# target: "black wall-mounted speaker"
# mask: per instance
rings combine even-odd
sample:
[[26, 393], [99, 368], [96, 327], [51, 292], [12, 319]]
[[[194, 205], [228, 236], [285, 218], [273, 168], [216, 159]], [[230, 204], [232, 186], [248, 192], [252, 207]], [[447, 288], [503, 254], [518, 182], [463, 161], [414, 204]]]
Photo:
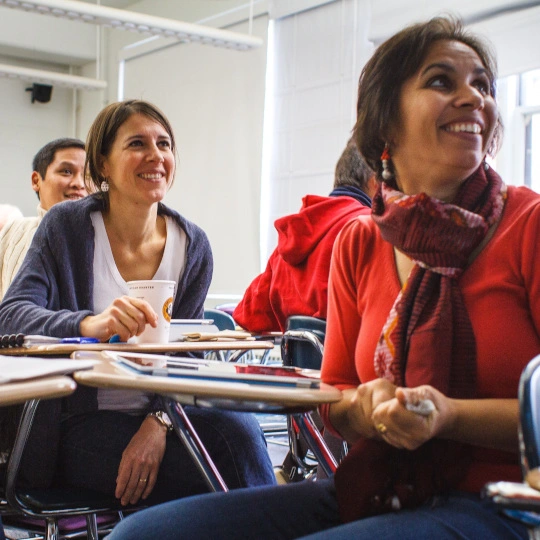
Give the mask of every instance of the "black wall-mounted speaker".
[[31, 100], [33, 104], [36, 101], [43, 103], [46, 103], [50, 101], [53, 87], [49, 85], [35, 83], [30, 87], [25, 90], [31, 92]]

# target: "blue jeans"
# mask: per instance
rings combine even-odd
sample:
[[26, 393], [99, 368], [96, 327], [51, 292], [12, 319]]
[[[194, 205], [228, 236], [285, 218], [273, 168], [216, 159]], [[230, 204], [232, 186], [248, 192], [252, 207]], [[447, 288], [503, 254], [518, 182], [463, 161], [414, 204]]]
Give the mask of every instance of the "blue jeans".
[[[60, 473], [59, 481], [63, 485], [88, 488], [108, 494], [114, 494], [119, 466], [123, 451], [145, 418], [115, 411], [97, 411], [75, 416], [63, 421], [61, 426]], [[195, 429], [230, 489], [275, 484], [275, 477], [263, 434], [255, 417], [251, 414], [186, 407], [186, 412]], [[209, 491], [204, 479], [176, 434], [168, 434], [165, 452], [154, 490], [144, 504], [151, 505]]]
[[221, 540], [260, 540], [299, 539], [322, 540], [327, 538], [348, 540], [352, 538], [368, 540], [469, 539], [527, 539], [528, 535], [525, 527], [499, 515], [488, 503], [477, 496], [459, 493], [443, 498], [436, 498], [418, 509], [387, 514], [346, 524], [340, 524], [333, 479], [314, 482], [307, 481], [283, 486], [263, 487], [191, 497], [178, 501], [174, 501], [135, 513], [117, 525], [106, 540], [152, 540], [156, 538], [209, 540], [217, 538]]

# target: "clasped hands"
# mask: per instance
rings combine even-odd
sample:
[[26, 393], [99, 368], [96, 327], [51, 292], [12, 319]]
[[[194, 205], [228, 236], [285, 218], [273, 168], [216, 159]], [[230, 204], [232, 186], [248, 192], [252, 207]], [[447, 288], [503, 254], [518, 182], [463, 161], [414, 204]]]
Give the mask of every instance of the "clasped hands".
[[[384, 440], [396, 448], [414, 450], [432, 438], [440, 435], [451, 421], [451, 413], [450, 400], [440, 392], [428, 385], [411, 388], [398, 387], [385, 379], [378, 379], [359, 385], [351, 398], [349, 414], [351, 426], [359, 436]], [[408, 405], [413, 407], [423, 403], [427, 399], [435, 406], [421, 414], [408, 409]]]

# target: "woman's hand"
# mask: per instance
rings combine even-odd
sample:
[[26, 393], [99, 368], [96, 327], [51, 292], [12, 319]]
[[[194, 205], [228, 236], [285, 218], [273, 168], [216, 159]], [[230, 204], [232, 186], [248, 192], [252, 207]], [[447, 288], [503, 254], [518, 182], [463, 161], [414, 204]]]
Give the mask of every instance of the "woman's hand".
[[160, 466], [166, 446], [167, 429], [151, 418], [146, 418], [137, 432], [133, 437], [123, 453], [117, 477], [115, 496], [120, 499], [122, 505], [135, 504], [141, 499], [146, 499], [152, 491], [156, 482]]
[[117, 334], [121, 341], [126, 341], [131, 337], [140, 335], [143, 331], [146, 325], [149, 324], [153, 327], [157, 327], [157, 315], [151, 307], [149, 303], [143, 300], [126, 296], [122, 296], [114, 300], [109, 307], [99, 314], [94, 316], [88, 316], [81, 321], [80, 328], [80, 332], [81, 336], [94, 337], [103, 342], [109, 340], [113, 335]]
[[[373, 425], [385, 441], [398, 448], [414, 450], [430, 439], [439, 435], [443, 432], [448, 430], [455, 420], [455, 413], [452, 401], [434, 388], [426, 385], [414, 388], [397, 388], [395, 392], [395, 398], [379, 404], [373, 411], [372, 418]], [[417, 405], [422, 400], [431, 400], [436, 408], [426, 416], [407, 410], [407, 404]]]
[[373, 411], [381, 404], [393, 399], [395, 395], [396, 386], [387, 380], [381, 378], [359, 385], [356, 389], [343, 390], [343, 398], [340, 402], [331, 405], [329, 412], [330, 420], [333, 425], [347, 442], [354, 443], [361, 437], [374, 438], [379, 436], [372, 420]]

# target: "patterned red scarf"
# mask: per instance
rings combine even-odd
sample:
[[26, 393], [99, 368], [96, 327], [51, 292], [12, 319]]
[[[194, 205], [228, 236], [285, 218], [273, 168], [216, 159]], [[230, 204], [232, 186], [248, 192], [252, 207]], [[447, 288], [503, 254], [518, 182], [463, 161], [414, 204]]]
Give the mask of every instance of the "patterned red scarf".
[[[476, 348], [474, 334], [457, 280], [469, 263], [476, 249], [480, 247], [490, 229], [500, 218], [506, 197], [506, 187], [495, 171], [482, 165], [462, 186], [452, 205], [423, 194], [408, 196], [383, 182], [373, 200], [372, 215], [384, 238], [416, 263], [392, 308], [375, 351], [375, 370], [379, 377], [386, 378], [400, 386], [432, 385], [447, 396], [457, 398], [473, 398], [476, 393]], [[450, 441], [432, 440], [413, 452], [397, 449], [383, 442], [363, 438], [354, 446], [338, 468], [335, 477], [336, 490], [342, 521], [350, 521], [399, 508], [413, 507], [423, 503], [431, 496], [456, 485], [462, 477], [469, 452], [468, 447]]]
[[423, 194], [408, 196], [383, 183], [373, 200], [373, 218], [385, 239], [416, 263], [406, 283], [397, 298], [384, 327], [375, 352], [375, 369], [377, 374], [399, 385], [412, 387], [424, 384], [432, 385], [446, 395], [457, 398], [473, 398], [476, 390], [476, 351], [474, 335], [462, 295], [457, 282], [475, 249], [480, 245], [492, 225], [499, 220], [504, 206], [506, 188], [498, 174], [490, 168], [486, 171], [482, 165], [463, 185], [452, 205]]

